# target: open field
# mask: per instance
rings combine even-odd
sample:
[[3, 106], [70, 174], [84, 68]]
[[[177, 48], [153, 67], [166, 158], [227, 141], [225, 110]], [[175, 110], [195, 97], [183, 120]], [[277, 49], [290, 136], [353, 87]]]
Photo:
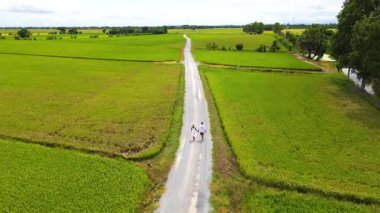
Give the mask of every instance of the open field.
[[142, 169], [134, 163], [118, 159], [110, 159], [67, 150], [49, 148], [31, 144], [26, 144], [13, 141], [7, 141], [1, 140], [0, 143], [0, 169], [2, 172], [0, 174], [0, 210], [7, 212], [22, 212], [26, 210], [36, 212], [66, 211], [79, 212], [101, 212], [108, 211], [135, 212], [140, 208], [141, 200], [150, 184], [147, 176], [143, 169]]
[[236, 34], [242, 34], [244, 33], [242, 28], [211, 28], [209, 29], [194, 29], [196, 30], [188, 29], [171, 29], [167, 32], [169, 33], [172, 34], [189, 34], [187, 35], [194, 34]]
[[370, 213], [378, 211], [380, 207], [373, 205], [361, 205], [349, 202], [330, 199], [310, 194], [304, 194], [293, 192], [283, 191], [279, 191], [271, 189], [259, 189], [261, 190], [254, 191], [247, 193], [244, 201], [243, 202], [243, 212], [314, 212], [350, 212], [354, 213], [361, 212], [366, 212]]
[[[245, 33], [242, 31], [235, 33], [222, 33], [214, 32], [216, 33], [211, 33], [189, 34], [193, 42], [193, 48], [198, 49], [206, 49], [206, 45], [209, 43], [215, 42], [220, 48], [224, 46], [228, 49], [231, 47], [231, 50], [236, 50], [236, 44], [240, 43], [244, 44], [244, 50], [249, 50], [253, 51], [258, 49], [262, 44], [269, 46], [273, 44], [271, 43], [277, 38], [273, 32], [265, 32], [260, 35], [252, 35]], [[281, 51], [286, 51], [286, 48], [282, 47]]]
[[157, 152], [161, 147], [168, 134], [174, 104], [175, 104], [180, 73], [180, 65], [162, 65], [151, 63], [114, 62], [93, 60], [83, 60], [45, 57], [2, 55], [0, 59], [2, 66], [0, 81], [0, 97], [1, 101], [0, 110], [0, 135], [49, 144], [57, 144], [82, 149], [99, 151], [119, 155], [123, 153], [127, 156], [145, 156]]
[[[272, 32], [267, 31], [260, 35], [251, 35], [243, 32], [242, 29], [226, 29], [225, 33], [220, 29], [211, 29], [209, 30], [199, 30], [199, 32], [195, 31], [188, 33], [193, 42], [194, 55], [198, 61], [206, 63], [215, 64], [252, 67], [265, 68], [276, 68], [302, 70], [313, 70], [318, 71], [321, 69], [302, 61], [293, 56], [287, 49], [280, 44], [280, 51], [273, 53], [268, 52], [266, 53], [262, 53], [255, 51], [262, 45], [266, 45], [268, 50], [274, 40], [278, 37]], [[217, 44], [219, 48], [225, 47], [228, 51], [215, 50], [206, 50], [206, 44], [214, 42]], [[244, 44], [244, 51], [236, 51], [235, 45], [239, 43]]]
[[73, 40], [68, 38], [61, 40], [52, 40], [40, 39], [36, 41], [28, 40], [16, 40], [12, 39], [0, 40], [1, 49], [0, 50], [1, 53], [11, 53], [32, 54], [58, 56], [73, 57], [79, 57], [105, 59], [133, 60], [142, 61], [163, 61], [168, 60], [175, 61], [179, 61], [181, 56], [181, 49], [183, 46], [184, 40], [182, 35], [173, 34], [169, 35], [150, 35], [134, 36], [114, 37], [112, 38], [104, 37], [96, 39], [89, 39], [87, 34], [78, 36], [78, 39]]
[[239, 167], [246, 176], [268, 185], [287, 188], [297, 188], [312, 192], [316, 192], [324, 194], [337, 194], [350, 199], [365, 200], [378, 203], [380, 199], [379, 155], [380, 127], [380, 113], [365, 101], [349, 92], [344, 85], [349, 83], [344, 77], [337, 74], [328, 75], [312, 74], [262, 73], [231, 71], [203, 68], [204, 74], [207, 78], [216, 102], [223, 125], [237, 159]]
[[290, 53], [286, 52], [276, 53], [268, 53], [250, 52], [246, 51], [242, 52], [236, 51], [216, 51], [200, 50], [196, 50], [195, 52], [198, 61], [211, 64], [231, 65], [238, 66], [242, 66], [264, 68], [278, 68], [300, 70], [308, 70], [319, 71], [320, 68], [304, 62], [296, 58]]

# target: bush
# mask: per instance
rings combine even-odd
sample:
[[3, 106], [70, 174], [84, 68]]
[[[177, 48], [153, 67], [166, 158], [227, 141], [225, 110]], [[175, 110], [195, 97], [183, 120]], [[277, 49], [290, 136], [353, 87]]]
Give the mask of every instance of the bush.
[[88, 37], [91, 38], [99, 38], [99, 35], [97, 34], [92, 34]]
[[71, 35], [71, 37], [69, 38], [73, 39], [77, 39], [77, 36], [75, 35]]
[[278, 45], [278, 41], [276, 40], [274, 41], [273, 41], [272, 45], [270, 49], [271, 49], [271, 52], [275, 52], [279, 50], [280, 50], [280, 46]]
[[263, 44], [261, 44], [259, 48], [256, 50], [259, 52], [267, 52], [267, 46]]
[[293, 45], [286, 39], [282, 37], [283, 38], [280, 38], [278, 39], [279, 43], [280, 43], [284, 46], [290, 51], [294, 50], [293, 49]]
[[210, 43], [209, 42], [206, 46], [207, 49], [210, 50], [217, 50], [218, 49], [218, 45], [214, 42]]
[[17, 36], [23, 39], [28, 38], [30, 38], [32, 34], [28, 29], [22, 29], [17, 32]]
[[236, 48], [238, 51], [242, 51], [244, 49], [244, 45], [242, 44], [236, 44]]
[[226, 51], [227, 50], [225, 46], [222, 46], [221, 50], [224, 51]]
[[21, 36], [20, 38], [17, 34], [15, 37], [14, 35], [14, 39], [17, 40], [21, 40]]
[[45, 38], [48, 40], [57, 40], [57, 36], [53, 35], [50, 35]]

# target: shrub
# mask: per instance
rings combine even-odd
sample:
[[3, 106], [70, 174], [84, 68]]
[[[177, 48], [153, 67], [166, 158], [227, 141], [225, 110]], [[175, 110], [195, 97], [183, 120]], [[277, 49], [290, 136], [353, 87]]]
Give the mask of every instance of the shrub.
[[226, 51], [227, 50], [225, 46], [222, 46], [221, 50], [224, 51]]
[[23, 39], [31, 37], [32, 33], [27, 29], [22, 29], [17, 32], [17, 36]]
[[278, 45], [278, 41], [276, 40], [274, 41], [273, 42], [271, 48], [271, 52], [275, 52], [279, 50], [280, 50], [280, 46]]
[[267, 46], [263, 44], [261, 44], [259, 48], [256, 50], [259, 52], [267, 52]]
[[0, 34], [0, 39], [6, 39], [6, 37], [1, 35]]
[[14, 39], [17, 40], [21, 40], [21, 36], [20, 38], [17, 34], [15, 37], [14, 35]]
[[73, 35], [69, 38], [73, 39], [77, 39], [77, 36], [75, 35]]
[[97, 34], [92, 34], [88, 37], [91, 38], [99, 38], [99, 35]]
[[48, 40], [57, 40], [57, 36], [53, 35], [50, 35], [45, 38]]
[[244, 45], [242, 44], [236, 44], [236, 48], [238, 51], [242, 51], [244, 49]]
[[278, 41], [280, 43], [284, 46], [290, 51], [292, 51], [293, 47], [293, 45], [286, 39], [282, 37], [283, 38], [279, 38]]
[[209, 42], [206, 46], [207, 49], [210, 50], [217, 50], [218, 49], [218, 45], [214, 42], [210, 43]]

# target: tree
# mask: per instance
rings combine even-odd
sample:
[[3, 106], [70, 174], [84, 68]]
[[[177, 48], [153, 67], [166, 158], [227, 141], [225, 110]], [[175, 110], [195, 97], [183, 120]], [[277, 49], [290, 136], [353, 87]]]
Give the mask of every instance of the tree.
[[337, 33], [333, 36], [332, 41], [332, 54], [338, 62], [339, 67], [346, 67], [351, 68], [351, 64], [350, 55], [353, 49], [352, 48], [351, 42], [353, 34], [352, 29], [353, 31], [354, 24], [365, 16], [369, 16], [374, 9], [376, 5], [376, 0], [345, 0], [342, 11], [338, 14], [338, 20]]
[[18, 36], [22, 39], [28, 38], [33, 34], [27, 29], [22, 29], [17, 32], [17, 36]]
[[299, 42], [300, 48], [303, 53], [307, 53], [307, 57], [311, 59], [317, 57], [316, 61], [322, 58], [327, 49], [328, 45], [328, 41], [331, 37], [331, 32], [325, 27], [318, 25], [313, 25], [306, 30], [305, 30], [301, 36], [300, 35]]
[[66, 34], [66, 28], [64, 27], [60, 27], [56, 29], [59, 31], [59, 34]]
[[236, 44], [236, 48], [238, 51], [242, 51], [244, 49], [244, 45], [240, 43], [241, 44]]
[[247, 33], [260, 34], [262, 34], [264, 31], [264, 24], [261, 22], [254, 22], [254, 23], [246, 25], [243, 27], [243, 31]]
[[103, 34], [106, 34], [107, 29], [104, 29], [102, 30]]
[[356, 22], [352, 30], [351, 46], [352, 50], [349, 55], [350, 63], [351, 67], [357, 70], [358, 76], [361, 78], [362, 82], [361, 88], [364, 90], [365, 86], [368, 81], [372, 81], [376, 79], [380, 79], [380, 38], [380, 8], [379, 8], [370, 15], [371, 16], [365, 17], [361, 21]]
[[271, 48], [272, 53], [273, 52], [277, 52], [276, 51], [280, 50], [280, 47], [277, 40], [273, 41]]
[[72, 28], [68, 30], [68, 33], [73, 35], [74, 34], [78, 34], [79, 33], [77, 28]]
[[282, 29], [282, 25], [281, 27], [280, 23], [276, 22], [278, 23], [276, 23], [273, 25], [273, 29], [272, 29], [274, 33], [279, 34], [281, 34]]

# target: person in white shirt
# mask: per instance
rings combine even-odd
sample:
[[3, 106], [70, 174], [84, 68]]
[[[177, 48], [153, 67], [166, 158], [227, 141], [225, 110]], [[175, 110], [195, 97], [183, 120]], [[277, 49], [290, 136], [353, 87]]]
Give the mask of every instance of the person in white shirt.
[[206, 127], [202, 121], [201, 124], [199, 127], [199, 132], [201, 136], [203, 142], [204, 136], [204, 135], [206, 132]]
[[195, 126], [194, 123], [191, 128], [191, 132], [192, 136], [194, 142], [196, 138], [196, 135], [198, 131]]

